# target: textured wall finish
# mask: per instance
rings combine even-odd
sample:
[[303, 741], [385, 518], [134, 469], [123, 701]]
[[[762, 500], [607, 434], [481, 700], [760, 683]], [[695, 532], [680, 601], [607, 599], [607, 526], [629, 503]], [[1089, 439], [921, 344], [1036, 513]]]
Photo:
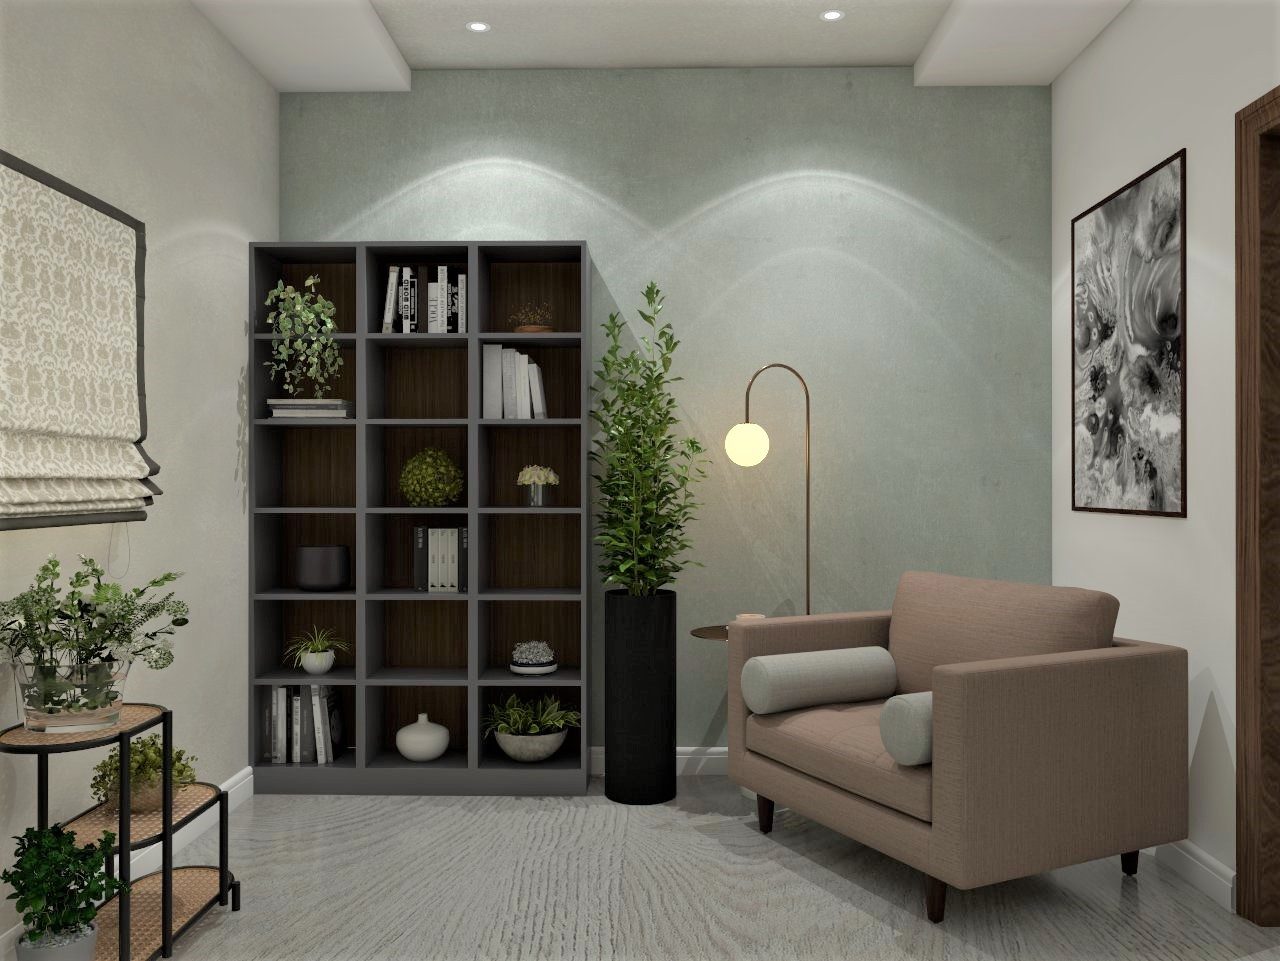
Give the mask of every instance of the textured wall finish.
[[[277, 226], [277, 96], [201, 15], [183, 2], [0, 0], [0, 146], [145, 221], [147, 232], [145, 357], [150, 452], [163, 467], [157, 480], [165, 491], [144, 523], [0, 533], [0, 596], [8, 597], [27, 586], [44, 556], [56, 552], [67, 567], [79, 551], [103, 561], [112, 576], [132, 585], [167, 568], [187, 572], [176, 587], [191, 606], [191, 624], [176, 637], [176, 663], [162, 673], [135, 666], [126, 696], [173, 706], [177, 742], [198, 755], [200, 777], [219, 783], [246, 765], [245, 521], [240, 380], [244, 369], [245, 299], [248, 241], [273, 238]], [[7, 839], [35, 821], [35, 760], [0, 756], [0, 839]], [[52, 764], [52, 815], [61, 818], [88, 804], [89, 768], [102, 754], [57, 758]], [[0, 667], [0, 724], [18, 720], [10, 671]], [[15, 922], [10, 902], [0, 902], [0, 932]], [[0, 864], [9, 864], [13, 845], [0, 840]]]
[[[885, 606], [906, 567], [1043, 582], [1049, 575], [1048, 327], [1049, 99], [1045, 89], [915, 89], [908, 69], [415, 72], [410, 94], [286, 95], [281, 98], [281, 219], [283, 239], [585, 239], [592, 247], [594, 319], [620, 306], [631, 313], [651, 277], [667, 291], [667, 313], [684, 341], [677, 356], [686, 424], [712, 451], [701, 519], [692, 532], [702, 564], [680, 580], [680, 631], [745, 612], [792, 613], [803, 606], [802, 395], [786, 374], [766, 373], [753, 391], [752, 415], [770, 431], [774, 450], [761, 466], [745, 472], [723, 456], [723, 433], [742, 418], [742, 390], [753, 369], [770, 360], [791, 363], [807, 377], [814, 395], [814, 610], [826, 611]], [[724, 645], [681, 636], [678, 743], [685, 745], [724, 743]], [[593, 646], [599, 678], [602, 614], [598, 590]], [[600, 744], [600, 683], [595, 684], [594, 740]]]

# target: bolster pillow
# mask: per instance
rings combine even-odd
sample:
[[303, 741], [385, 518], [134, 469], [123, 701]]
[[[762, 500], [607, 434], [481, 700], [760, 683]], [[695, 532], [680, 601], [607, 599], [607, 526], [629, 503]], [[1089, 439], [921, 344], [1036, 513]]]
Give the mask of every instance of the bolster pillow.
[[891, 655], [884, 647], [870, 646], [832, 650], [758, 656], [748, 660], [742, 669], [741, 688], [745, 703], [753, 714], [768, 714], [824, 704], [879, 699], [891, 696], [897, 685], [896, 669]]
[[899, 765], [912, 766], [932, 764], [932, 691], [896, 695], [888, 699], [881, 710], [880, 719], [881, 738], [887, 752]]

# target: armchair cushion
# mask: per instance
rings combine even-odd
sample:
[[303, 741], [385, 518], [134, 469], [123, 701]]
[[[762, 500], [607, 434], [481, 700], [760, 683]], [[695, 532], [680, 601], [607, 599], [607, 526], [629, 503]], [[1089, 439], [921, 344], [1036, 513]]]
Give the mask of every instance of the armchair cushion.
[[932, 767], [903, 767], [895, 763], [885, 749], [880, 737], [879, 718], [884, 701], [836, 704], [768, 715], [750, 715], [746, 721], [746, 748], [810, 776], [925, 822], [932, 819]]
[[907, 572], [900, 579], [889, 625], [889, 648], [897, 667], [899, 693], [932, 690], [932, 672], [936, 666], [1000, 658], [1049, 654], [1109, 647], [1112, 641], [1119, 602], [1109, 594], [1084, 589], [981, 580], [933, 573]]
[[801, 652], [751, 657], [744, 665], [741, 678], [742, 694], [748, 708], [755, 714], [769, 714], [823, 704], [883, 699], [893, 694], [898, 683], [892, 657], [884, 647], [870, 646], [833, 650]]

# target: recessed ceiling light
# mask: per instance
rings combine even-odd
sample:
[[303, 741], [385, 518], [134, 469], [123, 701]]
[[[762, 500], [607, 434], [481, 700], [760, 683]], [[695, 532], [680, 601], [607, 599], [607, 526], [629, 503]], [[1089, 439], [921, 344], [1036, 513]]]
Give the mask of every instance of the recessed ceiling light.
[[488, 32], [491, 28], [488, 23], [480, 21], [467, 22], [467, 30], [477, 33], [481, 33]]
[[843, 19], [844, 15], [844, 11], [833, 9], [825, 11], [821, 15], [821, 19], [828, 22], [834, 22]]

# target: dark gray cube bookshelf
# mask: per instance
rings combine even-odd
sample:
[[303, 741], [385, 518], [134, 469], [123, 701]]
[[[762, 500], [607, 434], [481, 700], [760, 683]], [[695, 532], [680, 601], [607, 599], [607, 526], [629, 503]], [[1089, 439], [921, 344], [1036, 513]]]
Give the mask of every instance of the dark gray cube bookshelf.
[[[507, 243], [263, 243], [250, 245], [249, 488], [252, 506], [249, 530], [249, 750], [257, 791], [267, 793], [457, 794], [584, 794], [589, 774], [588, 625], [589, 507], [590, 261], [586, 243]], [[263, 301], [279, 279], [299, 287], [309, 273], [320, 276], [319, 291], [334, 302], [344, 365], [333, 394], [356, 404], [353, 419], [271, 419], [266, 400], [277, 395], [265, 366], [272, 338]], [[276, 764], [263, 754], [272, 688], [311, 683], [330, 684], [338, 694], [346, 748], [332, 764]], [[382, 333], [381, 325], [389, 266], [429, 268], [444, 264], [468, 276], [467, 333]], [[551, 692], [583, 712], [583, 722], [553, 758], [540, 764], [513, 763], [480, 736], [485, 706], [513, 692], [529, 697]], [[490, 343], [519, 348], [544, 370], [547, 420], [482, 419], [481, 348]], [[411, 588], [411, 538], [414, 525], [467, 528], [470, 546], [467, 593], [426, 593]], [[466, 489], [456, 506], [413, 509], [401, 499], [397, 482], [403, 461], [426, 446], [444, 448], [465, 468]], [[353, 559], [352, 582], [342, 589], [320, 593], [300, 590], [294, 576], [294, 553], [299, 545], [346, 543]], [[328, 675], [316, 678], [286, 666], [282, 655], [289, 638], [314, 624], [333, 629], [353, 644]], [[450, 749], [433, 763], [408, 762], [395, 751], [394, 732], [423, 710], [450, 730]], [[561, 668], [549, 677], [520, 677], [506, 669], [514, 643], [542, 639], [556, 650]], [[514, 476], [528, 462], [552, 466], [562, 478], [549, 507], [526, 507]], [[555, 331], [543, 334], [516, 334], [505, 323], [513, 309], [527, 302], [551, 304]]]

